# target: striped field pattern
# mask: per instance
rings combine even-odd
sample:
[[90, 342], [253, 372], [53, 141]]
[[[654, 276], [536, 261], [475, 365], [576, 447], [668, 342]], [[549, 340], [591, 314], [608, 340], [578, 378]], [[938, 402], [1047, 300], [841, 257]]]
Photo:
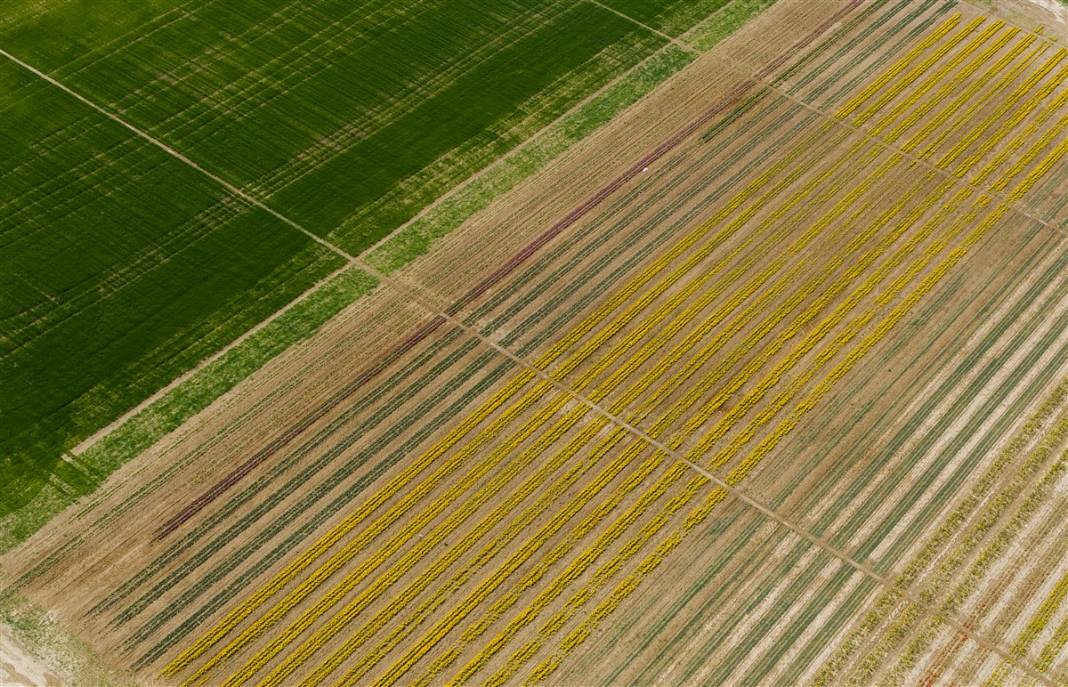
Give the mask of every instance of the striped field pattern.
[[[1068, 182], [1068, 50], [1047, 37], [953, 0], [784, 1], [689, 67], [691, 94], [658, 90], [664, 121], [625, 121], [640, 154], [598, 157], [597, 143], [552, 174], [590, 169], [597, 183], [530, 191], [514, 214], [490, 206], [482, 231], [458, 231], [449, 245], [397, 274], [406, 286], [435, 294], [448, 303], [435, 315], [383, 288], [294, 353], [145, 456], [172, 469], [156, 480], [130, 473], [90, 509], [75, 513], [6, 558], [25, 593], [53, 607], [99, 651], [153, 679], [181, 685], [1044, 684], [1068, 683], [1068, 235], [1057, 227]], [[766, 26], [789, 27], [790, 44], [766, 46]]]

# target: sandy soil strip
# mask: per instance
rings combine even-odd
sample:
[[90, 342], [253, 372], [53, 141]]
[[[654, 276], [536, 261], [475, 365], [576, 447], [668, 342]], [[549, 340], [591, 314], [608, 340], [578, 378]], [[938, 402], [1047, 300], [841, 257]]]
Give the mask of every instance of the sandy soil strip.
[[0, 684], [33, 687], [56, 687], [63, 684], [59, 677], [32, 655], [18, 642], [10, 628], [4, 625], [0, 625]]

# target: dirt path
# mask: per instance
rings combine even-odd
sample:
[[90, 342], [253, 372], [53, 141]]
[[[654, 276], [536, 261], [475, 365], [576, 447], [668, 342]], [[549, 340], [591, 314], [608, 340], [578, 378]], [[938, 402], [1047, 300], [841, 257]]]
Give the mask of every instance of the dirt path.
[[49, 687], [63, 685], [62, 681], [55, 674], [29, 653], [19, 644], [10, 628], [4, 625], [0, 625], [0, 684], [7, 685], [45, 686]]

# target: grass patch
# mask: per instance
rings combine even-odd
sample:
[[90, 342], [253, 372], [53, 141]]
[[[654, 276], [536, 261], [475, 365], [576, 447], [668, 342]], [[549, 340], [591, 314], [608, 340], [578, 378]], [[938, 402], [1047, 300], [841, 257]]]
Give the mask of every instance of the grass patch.
[[367, 256], [368, 261], [383, 272], [391, 273], [428, 252], [435, 241], [445, 236], [494, 200], [537, 172], [570, 147], [610, 121], [614, 117], [694, 59], [692, 54], [673, 45], [668, 45], [595, 97], [549, 127], [543, 133], [487, 171], [460, 187], [425, 214], [392, 235]]
[[685, 35], [684, 41], [700, 50], [709, 50], [736, 31], [761, 12], [774, 4], [775, 0], [735, 0], [694, 27]]

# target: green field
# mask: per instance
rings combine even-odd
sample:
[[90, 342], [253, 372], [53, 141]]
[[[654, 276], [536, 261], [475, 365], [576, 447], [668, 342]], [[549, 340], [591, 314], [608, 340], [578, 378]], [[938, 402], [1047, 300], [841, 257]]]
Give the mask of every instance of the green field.
[[340, 265], [343, 260], [261, 210], [249, 206], [198, 173], [35, 76], [6, 61], [0, 63], [0, 157], [6, 162], [0, 193], [0, 395], [2, 508], [9, 511], [30, 497], [54, 469], [58, 479], [74, 488], [89, 476], [61, 460], [61, 453], [274, 311]]
[[[662, 37], [735, 24], [735, 7], [747, 18], [763, 7], [746, 0], [572, 2], [568, 0], [482, 3], [475, 0], [282, 3], [156, 1], [136, 4], [50, 0], [21, 4], [0, 16], [0, 47], [354, 255], [364, 252], [399, 227], [406, 227], [369, 258], [390, 272], [429, 250], [433, 242], [694, 59], [693, 54]], [[0, 506], [0, 517], [17, 510], [40, 493], [47, 495], [14, 530], [29, 532], [51, 513], [93, 489], [134, 451], [69, 453], [77, 444], [342, 266], [341, 258], [12, 61], [3, 60], [0, 129], [6, 183], [0, 193], [0, 285], [0, 481], [9, 496]], [[369, 289], [361, 276], [357, 288], [342, 285], [294, 315], [197, 377], [194, 393], [183, 389], [119, 437], [118, 443], [143, 448]], [[410, 220], [444, 195], [449, 200], [411, 224]]]
[[[7, 32], [3, 39], [9, 50], [91, 97], [236, 184], [253, 191], [308, 228], [354, 253], [362, 252], [447, 189], [531, 135], [589, 93], [664, 45], [665, 39], [594, 4], [552, 0], [484, 2], [480, 0], [351, 2], [326, 0], [307, 5], [260, 2], [211, 2], [160, 13], [128, 38], [125, 23], [96, 27], [88, 37], [78, 19], [85, 13], [100, 17], [100, 9], [85, 10], [79, 3], [63, 4], [43, 17]], [[82, 44], [77, 57], [69, 46]]]

